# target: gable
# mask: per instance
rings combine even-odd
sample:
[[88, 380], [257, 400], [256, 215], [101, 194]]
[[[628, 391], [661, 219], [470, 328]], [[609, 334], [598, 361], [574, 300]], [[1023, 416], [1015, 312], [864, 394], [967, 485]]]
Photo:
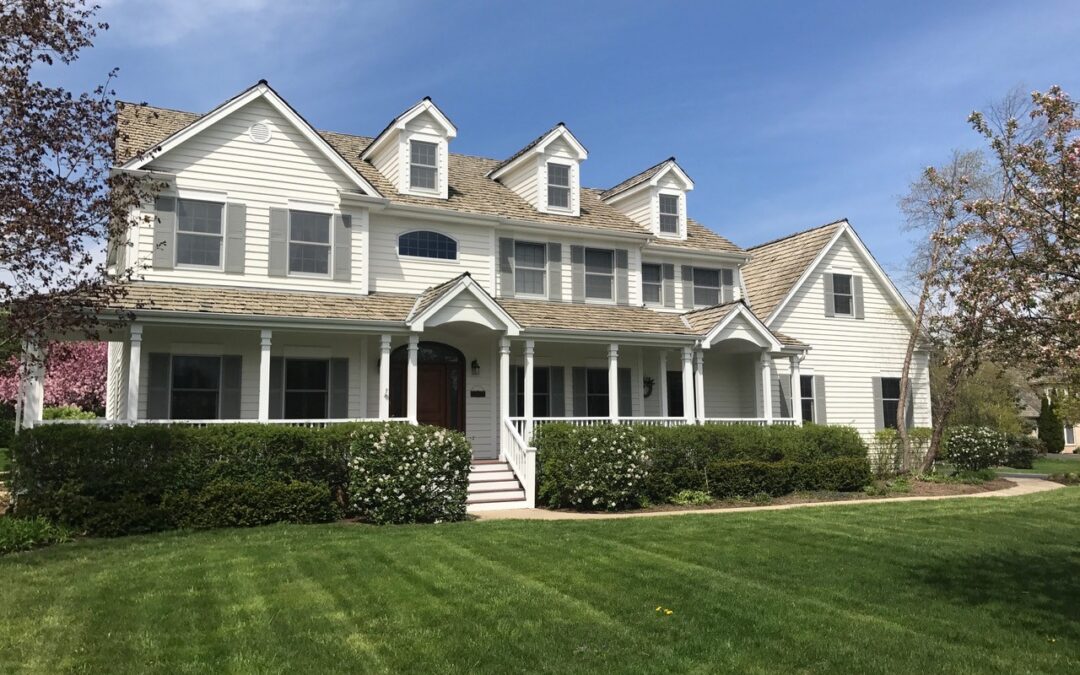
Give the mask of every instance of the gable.
[[425, 110], [415, 116], [406, 123], [405, 128], [410, 131], [438, 136], [442, 137], [445, 133], [445, 129], [442, 123], [434, 117], [430, 111]]

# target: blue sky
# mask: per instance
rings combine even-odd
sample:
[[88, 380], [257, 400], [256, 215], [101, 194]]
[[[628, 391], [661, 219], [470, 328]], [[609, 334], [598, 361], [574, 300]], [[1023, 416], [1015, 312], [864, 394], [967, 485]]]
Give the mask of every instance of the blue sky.
[[582, 183], [605, 188], [673, 154], [697, 183], [687, 202], [692, 216], [744, 247], [847, 216], [888, 270], [899, 271], [911, 248], [895, 200], [924, 167], [979, 143], [965, 117], [1018, 87], [1028, 91], [1058, 84], [1080, 96], [1080, 12], [1074, 2], [631, 2], [348, 2], [332, 0], [104, 0], [100, 17], [113, 26], [63, 79], [70, 86], [92, 86], [113, 66], [121, 68], [117, 89], [122, 98], [202, 112], [264, 77], [317, 128], [374, 135], [395, 115], [428, 94], [460, 129], [451, 150], [502, 159], [557, 122], [564, 121], [589, 150]]

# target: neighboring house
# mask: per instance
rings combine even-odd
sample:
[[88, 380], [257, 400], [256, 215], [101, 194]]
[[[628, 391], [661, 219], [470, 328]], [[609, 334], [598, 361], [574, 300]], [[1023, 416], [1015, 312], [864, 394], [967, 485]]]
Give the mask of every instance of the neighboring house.
[[[1051, 397], [1055, 396], [1057, 382], [1052, 381], [1049, 383], [1042, 378], [1031, 383], [1021, 381], [1020, 387], [1021, 415], [1029, 421], [1032, 429], [1029, 435], [1038, 436], [1038, 420], [1041, 409], [1043, 396]], [[1080, 451], [1080, 423], [1074, 424], [1066, 424], [1064, 428], [1064, 444], [1063, 453], [1075, 453]]]
[[[263, 81], [204, 115], [136, 105], [122, 106], [116, 170], [152, 175], [169, 186], [143, 213], [154, 215], [155, 226], [133, 228], [109, 250], [115, 268], [148, 264], [117, 311], [135, 309], [136, 319], [110, 342], [108, 418], [120, 420], [287, 420], [404, 419], [462, 430], [478, 459], [505, 459], [511, 466], [491, 465], [490, 489], [474, 495], [474, 503], [532, 505], [534, 457], [527, 444], [533, 427], [553, 418], [583, 424], [635, 421], [669, 425], [696, 423], [798, 424], [804, 421], [855, 426], [867, 438], [895, 421], [900, 369], [912, 323], [910, 308], [845, 220], [745, 250], [687, 216], [695, 184], [672, 157], [604, 191], [581, 186], [588, 151], [561, 122], [503, 161], [451, 153], [458, 129], [428, 98], [398, 116], [374, 138], [316, 131]], [[915, 356], [912, 425], [931, 425], [927, 355]], [[25, 412], [30, 423], [39, 418], [31, 399]]]

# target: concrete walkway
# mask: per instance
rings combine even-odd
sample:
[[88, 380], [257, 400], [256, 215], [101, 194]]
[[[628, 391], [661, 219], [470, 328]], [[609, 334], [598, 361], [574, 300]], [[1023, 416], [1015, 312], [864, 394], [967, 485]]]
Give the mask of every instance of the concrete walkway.
[[1015, 485], [1007, 489], [969, 494], [932, 496], [919, 496], [865, 499], [771, 505], [717, 509], [702, 509], [624, 513], [592, 513], [553, 511], [544, 509], [519, 509], [482, 512], [475, 514], [478, 520], [520, 519], [525, 520], [593, 520], [623, 518], [671, 516], [698, 514], [733, 514], [759, 511], [782, 510], [801, 508], [888, 503], [974, 498], [1012, 497], [1055, 490], [1066, 486], [1055, 482], [1025, 477], [1007, 479]]

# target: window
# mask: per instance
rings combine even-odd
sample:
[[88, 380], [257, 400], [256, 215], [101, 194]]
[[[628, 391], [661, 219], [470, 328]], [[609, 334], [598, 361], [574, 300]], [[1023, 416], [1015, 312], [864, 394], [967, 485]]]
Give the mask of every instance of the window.
[[570, 209], [570, 166], [549, 162], [547, 166], [548, 184], [548, 206], [551, 208]]
[[457, 242], [451, 238], [438, 232], [428, 231], [415, 231], [400, 235], [398, 241], [398, 250], [400, 255], [440, 259], [457, 259]]
[[[550, 369], [546, 367], [534, 367], [533, 372], [533, 417], [551, 417], [551, 410]], [[524, 366], [516, 366], [516, 389], [514, 397], [512, 416], [524, 416], [525, 404], [524, 405], [525, 393], [524, 385], [525, 371]]]
[[853, 315], [853, 300], [852, 279], [851, 275], [845, 274], [833, 274], [833, 306], [835, 315], [845, 315], [849, 316]]
[[653, 263], [642, 263], [642, 281], [643, 299], [646, 304], [662, 304], [662, 265]]
[[605, 249], [598, 249], [586, 248], [584, 252], [585, 264], [585, 298], [614, 300], [614, 251]]
[[665, 233], [677, 234], [679, 231], [679, 196], [675, 195], [661, 194], [659, 197], [659, 204], [660, 232]]
[[219, 417], [219, 403], [221, 384], [221, 358], [214, 356], [178, 356], [172, 356], [172, 373], [170, 415], [171, 419], [215, 419]]
[[289, 210], [289, 272], [301, 274], [328, 275], [331, 249], [330, 238], [330, 215], [325, 213]]
[[606, 417], [610, 415], [609, 400], [609, 372], [605, 369], [588, 368], [586, 372], [586, 414], [590, 417]]
[[433, 191], [438, 189], [437, 162], [438, 145], [434, 143], [414, 140], [410, 142], [410, 186], [413, 188]]
[[682, 375], [681, 371], [667, 371], [668, 411], [668, 417], [682, 417], [684, 414], [683, 391], [682, 384]]
[[800, 375], [800, 398], [803, 422], [815, 422], [814, 416], [815, 410], [814, 379], [812, 375]]
[[224, 204], [209, 201], [178, 199], [177, 204], [176, 265], [193, 265], [220, 268], [223, 237], [222, 229]]
[[284, 395], [284, 419], [322, 419], [328, 416], [329, 390], [329, 361], [324, 359], [285, 359]]
[[897, 428], [897, 414], [900, 395], [900, 378], [886, 378], [881, 378], [883, 424], [887, 428]]
[[723, 287], [733, 287], [733, 272], [729, 269], [717, 269], [693, 268], [694, 306], [713, 306], [721, 303], [726, 295], [722, 291]]
[[546, 244], [515, 242], [515, 294], [545, 295], [546, 265]]

